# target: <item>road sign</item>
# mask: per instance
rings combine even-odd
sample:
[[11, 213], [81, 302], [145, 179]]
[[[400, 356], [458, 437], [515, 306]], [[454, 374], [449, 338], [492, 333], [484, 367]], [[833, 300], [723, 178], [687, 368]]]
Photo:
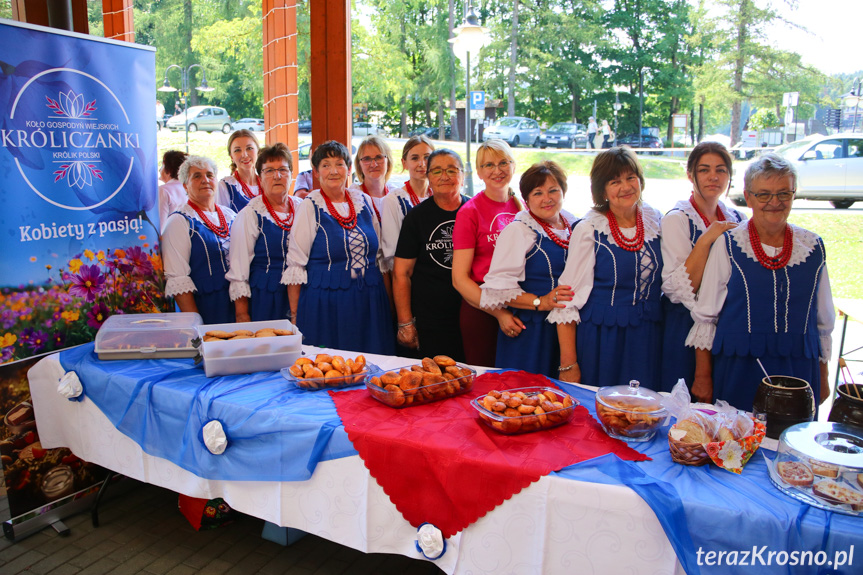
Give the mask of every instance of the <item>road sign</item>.
[[470, 110], [485, 110], [485, 91], [470, 91]]
[[478, 110], [476, 109], [471, 109], [470, 111], [470, 115], [471, 119], [480, 120], [486, 119], [485, 118], [485, 110], [483, 109]]

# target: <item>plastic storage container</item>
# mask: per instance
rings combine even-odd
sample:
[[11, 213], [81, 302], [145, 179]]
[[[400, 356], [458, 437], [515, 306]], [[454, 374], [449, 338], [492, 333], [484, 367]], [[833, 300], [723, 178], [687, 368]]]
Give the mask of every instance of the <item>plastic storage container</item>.
[[628, 386], [621, 385], [599, 388], [595, 397], [597, 415], [603, 428], [610, 436], [627, 441], [641, 442], [650, 440], [667, 417], [667, 410], [662, 406], [660, 396], [650, 389], [642, 388], [637, 380], [631, 380]]
[[770, 468], [771, 481], [782, 491], [790, 496], [815, 507], [851, 515], [863, 516], [863, 428], [850, 425], [828, 422], [810, 422], [795, 425], [786, 429], [780, 436], [777, 455]]
[[123, 314], [113, 315], [107, 318], [98, 331], [95, 341], [95, 350], [99, 358], [103, 360], [195, 357], [199, 353], [194, 341], [200, 336], [197, 329], [202, 323], [202, 318], [198, 313], [175, 313]]
[[253, 373], [264, 371], [278, 371], [293, 364], [302, 354], [302, 333], [286, 319], [265, 321], [224, 324], [199, 325], [197, 329], [202, 340], [207, 333], [221, 331], [231, 333], [240, 331], [257, 332], [263, 329], [291, 330], [291, 335], [208, 341], [202, 341], [201, 350], [206, 377]]
[[[568, 422], [572, 417], [574, 410], [580, 403], [561, 390], [547, 387], [526, 387], [499, 392], [491, 392], [487, 395], [473, 399], [470, 404], [477, 410], [481, 421], [496, 431], [505, 434], [518, 434], [553, 428]], [[510, 413], [493, 409], [496, 403], [502, 403]], [[525, 411], [529, 408], [533, 408], [535, 413], [524, 413], [514, 414], [520, 410]], [[496, 393], [502, 397], [495, 397]]]
[[[436, 364], [440, 373], [426, 371], [422, 365], [415, 365], [393, 370], [382, 370], [370, 374], [366, 381], [366, 386], [374, 398], [391, 407], [400, 408], [427, 403], [463, 394], [472, 389], [476, 374], [475, 370], [462, 365], [444, 366]], [[431, 360], [425, 358], [424, 363]]]

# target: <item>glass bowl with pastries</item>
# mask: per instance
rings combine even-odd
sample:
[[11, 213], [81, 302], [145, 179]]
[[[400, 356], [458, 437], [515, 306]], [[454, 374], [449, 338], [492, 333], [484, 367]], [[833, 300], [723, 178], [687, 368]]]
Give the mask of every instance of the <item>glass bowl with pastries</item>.
[[325, 389], [335, 389], [362, 384], [366, 376], [371, 372], [380, 370], [376, 365], [367, 363], [365, 355], [358, 355], [354, 358], [322, 353], [316, 355], [314, 359], [306, 356], [300, 357], [289, 367], [281, 369], [280, 374], [297, 388], [310, 391]]
[[650, 389], [642, 388], [637, 380], [632, 380], [627, 387], [623, 385], [603, 387], [598, 390], [595, 397], [597, 415], [601, 425], [608, 435], [625, 441], [642, 442], [652, 439], [658, 428], [662, 426], [667, 418], [667, 412], [658, 394]]
[[492, 390], [486, 395], [472, 400], [471, 404], [477, 411], [481, 421], [496, 431], [510, 435], [554, 428], [567, 422], [572, 418], [575, 408], [580, 403], [561, 390], [545, 387], [526, 387], [502, 391]]
[[476, 373], [473, 369], [456, 363], [451, 357], [439, 355], [433, 358], [425, 357], [420, 363], [392, 370], [382, 370], [371, 374], [366, 380], [367, 389], [375, 399], [391, 407], [400, 408], [427, 403], [463, 394], [472, 389]]

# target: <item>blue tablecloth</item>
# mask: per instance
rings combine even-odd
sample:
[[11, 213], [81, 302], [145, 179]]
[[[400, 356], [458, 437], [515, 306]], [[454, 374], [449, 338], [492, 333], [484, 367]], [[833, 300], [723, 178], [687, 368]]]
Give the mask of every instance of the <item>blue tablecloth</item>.
[[[278, 373], [261, 373], [208, 379], [191, 360], [98, 361], [91, 344], [60, 352], [60, 360], [65, 370], [78, 372], [87, 399], [92, 400], [117, 428], [138, 443], [147, 454], [164, 458], [195, 474], [208, 479], [288, 481], [308, 480], [318, 462], [357, 454], [349, 441], [328, 393], [302, 391], [288, 384]], [[653, 509], [687, 573], [740, 573], [748, 569], [760, 574], [816, 573], [849, 574], [863, 572], [863, 545], [854, 557], [854, 545], [863, 541], [863, 519], [816, 509], [788, 497], [771, 484], [761, 452], [756, 453], [739, 476], [713, 466], [689, 467], [671, 462], [665, 429], [652, 442], [629, 444], [654, 459], [647, 462], [624, 462], [611, 455], [562, 469], [554, 475], [575, 480], [627, 485], [639, 494]], [[223, 455], [212, 455], [203, 444], [201, 428], [213, 419], [221, 421], [230, 445]], [[581, 401], [595, 415], [593, 392], [559, 382], [559, 386]], [[722, 565], [711, 565], [720, 551], [738, 553], [722, 556]], [[812, 564], [800, 565], [800, 559], [807, 560], [811, 552]], [[844, 558], [845, 566], [833, 565]]]

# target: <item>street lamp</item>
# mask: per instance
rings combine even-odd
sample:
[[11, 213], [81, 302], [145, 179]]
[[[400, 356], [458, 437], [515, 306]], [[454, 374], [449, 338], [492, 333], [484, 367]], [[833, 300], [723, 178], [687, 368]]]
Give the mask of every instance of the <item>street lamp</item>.
[[470, 126], [470, 52], [476, 53], [490, 42], [489, 30], [479, 25], [477, 16], [472, 5], [468, 2], [464, 24], [454, 29], [456, 36], [448, 40], [453, 44], [453, 51], [457, 57], [465, 62], [466, 70], [466, 94], [465, 103], [466, 169], [467, 191], [469, 196], [473, 196], [473, 185], [470, 152], [471, 131]]
[[187, 112], [188, 108], [189, 82], [191, 70], [196, 67], [201, 69], [202, 73], [202, 80], [200, 85], [196, 89], [201, 92], [211, 92], [215, 89], [208, 86], [205, 71], [201, 65], [197, 64], [192, 64], [185, 69], [178, 65], [174, 64], [168, 66], [165, 70], [164, 80], [163, 85], [156, 91], [165, 92], [175, 92], [178, 90], [171, 86], [168, 80], [168, 71], [175, 67], [181, 71], [181, 96], [183, 100], [184, 106], [183, 112], [185, 121], [185, 141], [186, 153], [189, 154], [188, 125], [189, 120]]
[[622, 105], [619, 101], [619, 94], [617, 91], [615, 94], [615, 103], [613, 104], [614, 116], [614, 131], [615, 135], [614, 144], [615, 148], [617, 146], [618, 128], [618, 113], [621, 109]]

